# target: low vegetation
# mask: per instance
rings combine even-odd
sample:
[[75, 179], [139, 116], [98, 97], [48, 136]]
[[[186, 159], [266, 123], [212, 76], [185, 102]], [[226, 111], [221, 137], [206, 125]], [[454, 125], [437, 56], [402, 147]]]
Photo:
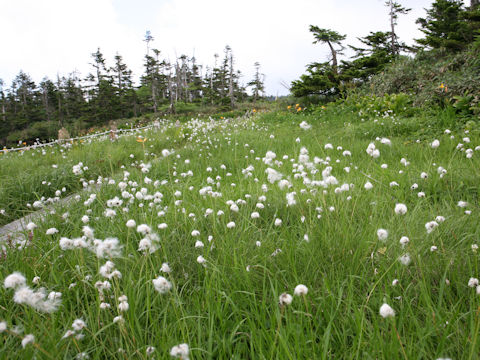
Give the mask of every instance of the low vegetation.
[[[299, 110], [292, 108], [241, 119], [189, 121], [178, 127], [172, 122], [161, 129], [112, 143], [108, 140], [47, 150], [59, 154], [51, 160], [66, 172], [66, 183], [51, 183], [52, 191], [68, 184], [96, 183], [102, 185], [82, 193], [69, 204], [55, 207], [42, 221], [30, 225], [23, 236], [4, 243], [1, 295], [3, 350], [11, 358], [38, 357], [143, 358], [176, 356], [183, 358], [398, 358], [427, 357], [474, 358], [479, 351], [478, 280], [478, 154], [480, 138], [477, 130], [458, 126], [450, 129], [426, 114], [396, 114], [392, 111], [352, 111], [351, 104], [329, 104], [325, 109]], [[76, 166], [76, 152], [116, 159], [103, 169], [86, 161], [84, 166]], [[31, 157], [32, 151], [1, 158], [2, 165]], [[44, 159], [47, 169], [58, 172]]]
[[[417, 20], [426, 38], [418, 40], [415, 58], [401, 57], [404, 46], [395, 36], [396, 16], [410, 11], [389, 0], [391, 32], [375, 32], [361, 39], [367, 49], [356, 49], [357, 58], [347, 63], [336, 58], [344, 35], [311, 25], [316, 42], [330, 45], [332, 62], [309, 64], [308, 71], [291, 86], [294, 96], [270, 104], [253, 97], [250, 103], [230, 103], [235, 95], [215, 98], [214, 107], [187, 102], [162, 102], [151, 115], [117, 121], [118, 128], [129, 128], [156, 120], [155, 126], [113, 139], [107, 136], [15, 152], [3, 152], [0, 158], [0, 226], [38, 209], [46, 209], [44, 216], [29, 223], [16, 236], [6, 236], [1, 245], [0, 296], [0, 353], [11, 359], [103, 358], [256, 359], [477, 359], [480, 352], [479, 200], [480, 138], [478, 94], [478, 1], [467, 8], [458, 0], [435, 0], [425, 19]], [[174, 104], [177, 111], [158, 123], [157, 116]], [[223, 69], [227, 69], [230, 52], [226, 51]]]

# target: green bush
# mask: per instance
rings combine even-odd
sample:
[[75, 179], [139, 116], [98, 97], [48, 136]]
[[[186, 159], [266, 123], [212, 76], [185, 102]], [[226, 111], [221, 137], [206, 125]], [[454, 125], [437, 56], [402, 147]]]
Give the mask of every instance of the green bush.
[[472, 97], [469, 107], [476, 106], [478, 102], [480, 85], [480, 45], [473, 44], [470, 48], [462, 52], [453, 54], [440, 50], [435, 50], [418, 53], [415, 58], [402, 57], [382, 72], [376, 75], [360, 90], [364, 95], [369, 94], [381, 96], [400, 92], [414, 94], [414, 105], [418, 106], [425, 105], [435, 105], [444, 106], [455, 102], [457, 97], [470, 93]]
[[10, 133], [6, 140], [10, 143], [15, 143], [20, 140], [30, 142], [34, 142], [37, 138], [45, 140], [50, 139], [56, 139], [60, 127], [58, 123], [53, 121], [42, 121], [33, 123], [30, 127]]
[[411, 95], [403, 93], [393, 94], [386, 94], [382, 96], [372, 95], [363, 95], [360, 93], [352, 93], [345, 99], [340, 99], [326, 106], [317, 106], [311, 107], [309, 111], [314, 114], [330, 113], [347, 112], [358, 114], [361, 118], [370, 118], [394, 115], [407, 117], [411, 117], [419, 110], [413, 106], [414, 101], [414, 97]]

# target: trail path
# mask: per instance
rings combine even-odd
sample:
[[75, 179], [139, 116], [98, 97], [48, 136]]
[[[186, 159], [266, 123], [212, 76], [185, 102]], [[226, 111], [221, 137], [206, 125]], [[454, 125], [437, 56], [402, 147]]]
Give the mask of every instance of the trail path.
[[[38, 210], [1, 227], [0, 228], [0, 244], [10, 239], [15, 239], [25, 236], [26, 227], [29, 222], [38, 222], [43, 221], [48, 210], [52, 210], [51, 204], [45, 208]], [[114, 133], [131, 132], [137, 132], [141, 130], [158, 127], [157, 125], [153, 124], [144, 127], [124, 130], [122, 129], [114, 131]], [[52, 205], [68, 205], [78, 193], [74, 193], [53, 204]], [[81, 137], [69, 139], [65, 140], [75, 140], [88, 138], [108, 135], [113, 131], [107, 131], [107, 132]], [[58, 143], [58, 141], [54, 141], [54, 142], [42, 144], [34, 147], [35, 148], [52, 145]], [[31, 149], [28, 147], [19, 148], [10, 149], [7, 151], [18, 151]], [[100, 186], [97, 186], [93, 189], [90, 186], [80, 192], [84, 192], [90, 190], [98, 190]], [[1, 152], [6, 150], [0, 150]]]
[[[73, 193], [62, 199], [37, 211], [31, 213], [10, 223], [0, 227], [0, 244], [1, 244], [9, 239], [14, 239], [25, 236], [26, 227], [29, 222], [39, 222], [43, 221], [48, 211], [53, 210], [53, 205], [67, 205], [72, 202], [75, 196], [88, 191], [98, 191], [103, 184], [97, 184], [94, 186], [89, 186], [77, 193]], [[161, 158], [158, 158], [151, 161], [154, 162], [161, 160]]]
[[86, 188], [81, 190], [80, 192], [71, 194], [50, 205], [48, 205], [41, 209], [37, 211], [31, 213], [10, 223], [0, 227], [0, 244], [10, 239], [17, 239], [21, 236], [22, 240], [25, 236], [26, 227], [29, 222], [40, 222], [44, 219], [47, 214], [47, 212], [53, 210], [53, 206], [64, 205], [68, 205], [73, 201], [75, 196], [88, 191], [94, 191], [99, 189], [101, 185], [97, 185], [93, 187], [90, 186]]

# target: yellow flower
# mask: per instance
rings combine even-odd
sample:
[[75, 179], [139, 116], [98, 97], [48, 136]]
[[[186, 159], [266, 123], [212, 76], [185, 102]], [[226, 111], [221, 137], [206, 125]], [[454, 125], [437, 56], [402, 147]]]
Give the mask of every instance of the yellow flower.
[[301, 105], [297, 104], [296, 103], [295, 107], [299, 107]]
[[225, 118], [222, 116], [219, 118], [223, 120]]
[[297, 112], [302, 110], [301, 106], [300, 108], [299, 106], [297, 109]]
[[288, 104], [287, 109], [291, 109], [292, 107], [293, 106], [289, 105]]
[[136, 141], [142, 143], [146, 142], [147, 140], [147, 138], [143, 138], [143, 139], [140, 137], [138, 137]]
[[253, 109], [253, 113], [256, 113], [257, 110], [255, 109]]
[[440, 83], [442, 84], [438, 87], [442, 89], [445, 87], [444, 83]]
[[322, 109], [326, 109], [326, 107], [322, 105], [321, 108]]

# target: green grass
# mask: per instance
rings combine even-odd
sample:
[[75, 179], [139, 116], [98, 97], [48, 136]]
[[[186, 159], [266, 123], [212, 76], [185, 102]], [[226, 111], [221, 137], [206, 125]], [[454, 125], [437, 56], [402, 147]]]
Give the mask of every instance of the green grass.
[[[121, 166], [139, 165], [140, 162], [154, 159], [163, 147], [179, 147], [184, 141], [183, 134], [174, 127], [171, 121], [166, 126], [155, 130], [144, 130], [137, 133], [122, 135], [116, 142], [111, 142], [108, 136], [80, 141], [71, 144], [41, 148], [35, 150], [20, 152], [11, 152], [0, 156], [0, 209], [5, 210], [5, 215], [0, 215], [0, 225], [6, 224], [36, 209], [31, 206], [34, 202], [43, 198], [54, 198], [57, 190], [62, 191], [61, 198], [83, 188], [82, 184], [72, 171], [72, 167], [80, 162], [89, 169], [84, 172], [85, 176], [91, 176], [89, 180], [97, 180], [98, 176], [111, 176], [122, 171]], [[137, 141], [139, 135], [148, 138], [145, 143]], [[166, 135], [158, 138], [159, 133]]]
[[[9, 245], [2, 261], [1, 280], [16, 270], [24, 273], [30, 286], [34, 276], [41, 277], [40, 286], [63, 293], [60, 310], [48, 315], [13, 301], [14, 290], [0, 288], [0, 318], [7, 322], [8, 331], [1, 334], [0, 354], [5, 358], [71, 358], [84, 351], [92, 358], [170, 358], [170, 348], [181, 343], [189, 343], [191, 359], [364, 359], [429, 358], [476, 359], [479, 353], [480, 297], [467, 285], [470, 277], [479, 277], [478, 256], [471, 248], [479, 239], [478, 194], [479, 159], [476, 151], [470, 160], [456, 146], [460, 141], [472, 149], [480, 143], [480, 137], [474, 132], [466, 135], [457, 129], [452, 140], [439, 125], [430, 122], [432, 136], [416, 142], [409, 124], [411, 119], [384, 119], [389, 128], [374, 119], [362, 122], [356, 117], [306, 115], [277, 112], [229, 122], [188, 122], [181, 128], [147, 135], [150, 155], [145, 158], [141, 144], [132, 139], [78, 146], [67, 153], [67, 159], [42, 157], [42, 166], [49, 170], [52, 162], [60, 164], [71, 173], [71, 165], [83, 160], [90, 168], [83, 176], [87, 181], [106, 176], [93, 204], [83, 205], [90, 192], [81, 194], [81, 199], [51, 214], [36, 228], [30, 244], [20, 251]], [[111, 259], [123, 277], [111, 281], [112, 288], [101, 297], [94, 283], [105, 280], [98, 272], [108, 259], [99, 259], [89, 249], [61, 250], [59, 244], [60, 237], [77, 238], [82, 235], [83, 216], [88, 214], [96, 238], [116, 237], [123, 246], [122, 256]], [[292, 172], [302, 147], [307, 147], [311, 162], [317, 157], [328, 161], [339, 184], [325, 188], [303, 184], [302, 171], [311, 179], [321, 179], [326, 165], [320, 161], [313, 167]], [[142, 188], [163, 194], [162, 201], [124, 199], [114, 218], [105, 218], [106, 200], [122, 196], [117, 184], [123, 180], [123, 169], [130, 173], [126, 190], [134, 195]], [[142, 235], [125, 225], [129, 219], [149, 225], [160, 236], [160, 249], [146, 256], [137, 250]], [[77, 317], [87, 321], [84, 340], [61, 339]], [[292, 188], [283, 190], [267, 181], [266, 167], [275, 168], [291, 181]], [[305, 284], [310, 291], [304, 297], [295, 296], [289, 306], [279, 307], [278, 298], [284, 292], [292, 294], [297, 284]], [[375, 144], [382, 154], [375, 160], [364, 151], [376, 136], [388, 136], [393, 145]], [[174, 285], [166, 295], [156, 292], [151, 281], [161, 274]], [[122, 313], [125, 323], [113, 323], [120, 295], [128, 296], [129, 310]], [[447, 219], [428, 235], [424, 224], [441, 214]], [[384, 301], [396, 311], [396, 317], [384, 319], [378, 313]], [[262, 160], [268, 150], [275, 152], [281, 164], [266, 165]], [[108, 168], [95, 168], [93, 158], [109, 158], [115, 159]], [[198, 191], [209, 184], [222, 197], [201, 196]], [[147, 174], [128, 155], [136, 150], [135, 159], [153, 164]], [[21, 338], [26, 334], [35, 334], [35, 344], [22, 349]], [[393, 212], [396, 203], [405, 203], [409, 211], [401, 217]], [[379, 241], [375, 232], [381, 227], [390, 231], [386, 243]], [[32, 161], [27, 152], [13, 163], [34, 170], [34, 163], [20, 165], [22, 160]], [[286, 193], [295, 191], [297, 204], [287, 208]], [[412, 263], [405, 267], [397, 258], [408, 252]], [[231, 211], [227, 201], [240, 199], [238, 212]], [[159, 267], [167, 261], [173, 271], [163, 275]], [[70, 189], [78, 188], [79, 177], [69, 177]], [[334, 193], [343, 184], [354, 184], [348, 192]], [[408, 236], [411, 242], [404, 248], [398, 243], [401, 236]], [[21, 336], [10, 333], [16, 324], [24, 327]], [[160, 150], [176, 148], [174, 154], [163, 158]], [[305, 119], [313, 129], [304, 131], [298, 124]], [[442, 145], [434, 150], [428, 144], [437, 137]], [[437, 173], [438, 165], [448, 170], [442, 179]], [[470, 203], [465, 210], [456, 205], [461, 199]], [[368, 180], [375, 186], [369, 192], [362, 187]], [[195, 261], [200, 254], [206, 259], [205, 267]], [[45, 235], [47, 229], [56, 227], [59, 234]], [[100, 310], [102, 300], [112, 305], [110, 309]], [[156, 186], [144, 178], [168, 182]], [[203, 249], [193, 246], [198, 239], [205, 243]], [[152, 356], [145, 353], [150, 345], [156, 348]], [[251, 164], [251, 177], [241, 172]], [[260, 212], [260, 219], [250, 218], [253, 211]], [[406, 167], [399, 162], [403, 157], [411, 163]], [[161, 222], [169, 225], [166, 229], [156, 229]], [[428, 172], [428, 179], [419, 178], [422, 171]], [[273, 225], [276, 218], [282, 219], [282, 226]], [[352, 156], [342, 156], [343, 150], [349, 150]], [[198, 237], [191, 236], [194, 229], [201, 233]], [[469, 145], [460, 139], [470, 136]], [[329, 142], [335, 149], [324, 149]], [[394, 180], [399, 187], [388, 186]], [[233, 220], [235, 228], [226, 227]], [[416, 196], [422, 190], [426, 197]]]

